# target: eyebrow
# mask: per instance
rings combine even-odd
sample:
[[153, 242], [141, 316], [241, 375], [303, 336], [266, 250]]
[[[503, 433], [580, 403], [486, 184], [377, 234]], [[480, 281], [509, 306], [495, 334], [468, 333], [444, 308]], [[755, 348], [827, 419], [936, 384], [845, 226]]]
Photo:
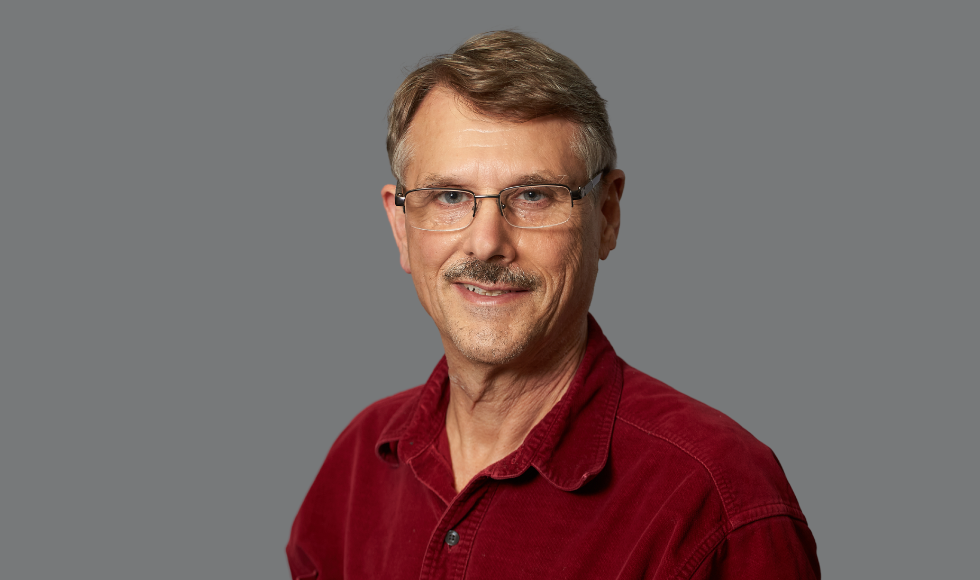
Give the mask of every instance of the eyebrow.
[[560, 184], [563, 182], [561, 178], [568, 177], [564, 175], [558, 176], [547, 172], [543, 173], [536, 172], [520, 176], [515, 185], [527, 185], [550, 184]]
[[416, 187], [419, 188], [463, 188], [460, 186], [461, 180], [456, 174], [442, 174], [430, 173], [421, 177]]
[[[429, 173], [421, 177], [416, 188], [440, 188], [467, 189], [462, 184], [463, 180], [457, 174], [445, 174]], [[510, 186], [523, 185], [558, 184], [562, 184], [562, 178], [568, 177], [564, 175], [557, 176], [548, 172], [531, 172], [517, 177]]]

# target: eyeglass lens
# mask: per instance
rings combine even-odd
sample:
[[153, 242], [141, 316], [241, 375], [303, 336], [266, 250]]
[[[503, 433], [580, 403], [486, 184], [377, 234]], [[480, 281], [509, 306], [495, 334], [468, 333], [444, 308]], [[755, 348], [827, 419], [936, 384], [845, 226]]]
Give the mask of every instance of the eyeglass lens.
[[[447, 189], [423, 189], [408, 192], [405, 202], [407, 223], [416, 229], [443, 231], [462, 229], [466, 227], [474, 220], [478, 201], [484, 200], [497, 206], [496, 196], [483, 198], [466, 191]], [[521, 228], [538, 228], [561, 224], [568, 220], [572, 212], [571, 193], [566, 187], [548, 185], [519, 187], [505, 190], [500, 194], [499, 205], [507, 222], [513, 226]]]

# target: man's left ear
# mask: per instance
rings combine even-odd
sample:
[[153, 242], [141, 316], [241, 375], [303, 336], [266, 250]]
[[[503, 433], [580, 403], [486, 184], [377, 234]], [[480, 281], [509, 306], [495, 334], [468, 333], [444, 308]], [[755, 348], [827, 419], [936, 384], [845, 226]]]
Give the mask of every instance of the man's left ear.
[[616, 247], [620, 223], [620, 201], [624, 190], [625, 180], [625, 175], [622, 170], [616, 169], [611, 171], [602, 181], [602, 191], [599, 195], [598, 206], [601, 213], [600, 236], [600, 259], [605, 260], [611, 251]]

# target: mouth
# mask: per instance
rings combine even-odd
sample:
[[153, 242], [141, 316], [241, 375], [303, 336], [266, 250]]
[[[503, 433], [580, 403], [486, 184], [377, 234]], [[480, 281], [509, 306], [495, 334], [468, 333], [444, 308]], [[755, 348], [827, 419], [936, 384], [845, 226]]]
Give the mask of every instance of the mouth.
[[471, 284], [462, 283], [462, 286], [467, 290], [482, 296], [494, 297], [515, 292], [514, 290], [487, 290]]

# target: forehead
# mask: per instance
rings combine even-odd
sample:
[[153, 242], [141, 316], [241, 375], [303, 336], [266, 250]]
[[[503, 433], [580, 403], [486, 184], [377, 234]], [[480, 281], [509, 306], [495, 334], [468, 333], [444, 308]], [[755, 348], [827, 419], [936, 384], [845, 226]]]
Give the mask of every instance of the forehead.
[[445, 89], [434, 89], [421, 104], [412, 122], [409, 138], [412, 154], [405, 171], [406, 178], [417, 187], [416, 180], [426, 175], [459, 176], [458, 186], [507, 186], [520, 175], [550, 175], [562, 183], [578, 182], [584, 170], [584, 164], [574, 151], [573, 143], [578, 134], [577, 126], [564, 118], [546, 117], [518, 123], [489, 118], [473, 110], [455, 94]]

